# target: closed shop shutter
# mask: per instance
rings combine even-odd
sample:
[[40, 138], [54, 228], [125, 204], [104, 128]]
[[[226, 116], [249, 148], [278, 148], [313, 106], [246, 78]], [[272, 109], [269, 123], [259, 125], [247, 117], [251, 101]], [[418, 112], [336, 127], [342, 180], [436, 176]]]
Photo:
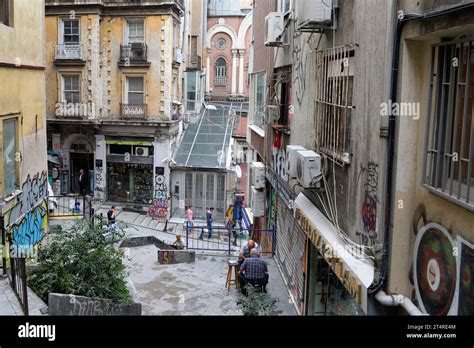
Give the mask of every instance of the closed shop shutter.
[[305, 266], [305, 258], [306, 236], [304, 232], [297, 223], [291, 211], [282, 199], [277, 194], [277, 217], [276, 240], [276, 260], [280, 267], [284, 278], [297, 306], [299, 314], [303, 314], [304, 306]]

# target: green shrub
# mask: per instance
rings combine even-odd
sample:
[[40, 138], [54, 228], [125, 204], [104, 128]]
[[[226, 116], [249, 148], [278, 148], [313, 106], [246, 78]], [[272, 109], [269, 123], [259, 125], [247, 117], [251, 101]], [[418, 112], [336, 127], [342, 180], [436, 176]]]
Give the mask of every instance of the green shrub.
[[126, 286], [127, 268], [122, 262], [123, 252], [110, 246], [113, 241], [106, 241], [103, 235], [103, 231], [98, 227], [92, 227], [85, 221], [79, 221], [71, 229], [62, 231], [53, 238], [49, 245], [40, 248], [38, 258], [38, 265], [28, 276], [28, 285], [47, 303], [49, 293], [54, 292], [106, 299], [116, 302], [130, 303], [132, 299]]
[[247, 283], [246, 288], [247, 292], [247, 296], [240, 296], [237, 300], [237, 305], [241, 307], [244, 316], [248, 316], [269, 315], [274, 309], [275, 305], [278, 300], [270, 297], [265, 293], [258, 292], [254, 287]]

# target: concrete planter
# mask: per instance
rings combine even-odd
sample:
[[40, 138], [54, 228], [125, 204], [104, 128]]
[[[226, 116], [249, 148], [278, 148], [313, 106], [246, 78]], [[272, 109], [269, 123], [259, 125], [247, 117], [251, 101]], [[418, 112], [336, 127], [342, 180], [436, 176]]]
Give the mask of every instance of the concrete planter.
[[153, 236], [145, 236], [141, 237], [133, 237], [123, 241], [120, 245], [120, 248], [130, 248], [143, 246], [148, 245], [154, 245], [157, 247], [158, 251], [157, 250], [158, 263], [165, 265], [173, 264], [186, 263], [190, 263], [195, 262], [195, 251], [182, 250], [178, 250]]
[[50, 293], [48, 299], [48, 315], [59, 316], [137, 316], [141, 315], [142, 307], [140, 303], [125, 304], [121, 303], [112, 303], [109, 301], [102, 299], [97, 299], [88, 297], [54, 293]]
[[164, 265], [168, 264], [191, 263], [195, 262], [195, 251], [179, 250], [158, 250], [157, 255], [158, 253], [158, 262]]

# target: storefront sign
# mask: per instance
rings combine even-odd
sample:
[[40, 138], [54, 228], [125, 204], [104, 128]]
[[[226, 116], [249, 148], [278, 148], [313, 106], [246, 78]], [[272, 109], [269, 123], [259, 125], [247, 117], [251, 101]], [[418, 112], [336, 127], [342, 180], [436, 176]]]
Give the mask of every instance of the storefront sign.
[[336, 275], [341, 281], [348, 291], [362, 308], [364, 308], [363, 287], [358, 278], [349, 268], [345, 263], [344, 259], [341, 254], [347, 251], [342, 248], [338, 248], [331, 244], [322, 236], [322, 232], [313, 224], [303, 210], [297, 207], [296, 212], [296, 218], [299, 224], [305, 233], [312, 242], [319, 250], [324, 259], [329, 264]]

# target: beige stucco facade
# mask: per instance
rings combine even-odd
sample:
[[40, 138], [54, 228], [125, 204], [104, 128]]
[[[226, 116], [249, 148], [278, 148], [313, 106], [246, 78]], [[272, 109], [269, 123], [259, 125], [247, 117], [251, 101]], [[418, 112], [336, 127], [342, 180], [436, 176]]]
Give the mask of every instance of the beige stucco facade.
[[[0, 186], [0, 216], [4, 221], [5, 232], [13, 239], [15, 244], [33, 245], [40, 241], [46, 232], [47, 222], [47, 212], [45, 200], [47, 193], [47, 177], [45, 95], [44, 50], [44, 5], [42, 1], [17, 0], [9, 2], [9, 21], [0, 22]], [[15, 126], [15, 132], [10, 132], [7, 136], [6, 123]], [[33, 219], [35, 222], [34, 226], [27, 223]], [[11, 166], [12, 161], [16, 162], [16, 167]]]

